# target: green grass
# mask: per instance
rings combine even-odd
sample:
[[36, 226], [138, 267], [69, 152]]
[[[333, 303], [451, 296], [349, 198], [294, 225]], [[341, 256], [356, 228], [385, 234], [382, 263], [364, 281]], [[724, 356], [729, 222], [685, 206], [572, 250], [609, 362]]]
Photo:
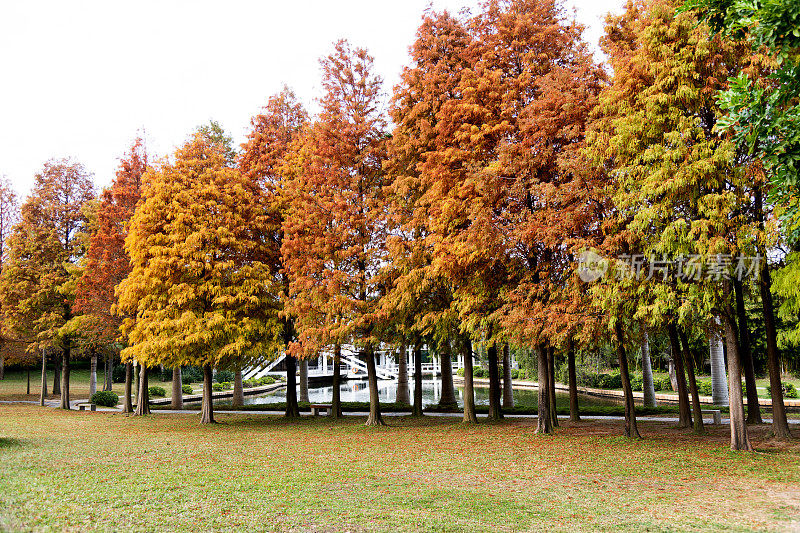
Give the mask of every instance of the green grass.
[[766, 428], [755, 428], [753, 438], [760, 451], [751, 455], [729, 452], [727, 428], [714, 428], [710, 437], [700, 438], [661, 423], [640, 424], [645, 440], [633, 441], [620, 437], [621, 423], [565, 423], [555, 436], [536, 436], [532, 420], [468, 426], [440, 417], [387, 419], [389, 427], [365, 428], [361, 417], [335, 422], [322, 418], [288, 422], [276, 417], [218, 414], [220, 425], [200, 426], [196, 415], [158, 413], [142, 418], [107, 413], [67, 412], [34, 406], [4, 405], [0, 407], [0, 530], [143, 531], [257, 530], [332, 531], [587, 531], [784, 530], [797, 527], [800, 516], [800, 448], [765, 441]]

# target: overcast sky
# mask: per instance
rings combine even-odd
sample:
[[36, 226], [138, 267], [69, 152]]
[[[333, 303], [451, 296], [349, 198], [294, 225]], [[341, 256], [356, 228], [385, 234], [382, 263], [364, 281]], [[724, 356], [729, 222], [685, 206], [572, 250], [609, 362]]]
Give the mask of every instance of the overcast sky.
[[[0, 175], [7, 176], [22, 195], [29, 193], [34, 175], [48, 158], [69, 156], [85, 164], [99, 187], [110, 184], [119, 159], [140, 130], [144, 130], [149, 152], [160, 156], [170, 153], [196, 126], [215, 118], [241, 143], [247, 131], [250, 119], [284, 83], [289, 85], [308, 106], [320, 93], [318, 57], [328, 53], [336, 39], [345, 38], [370, 50], [388, 95], [408, 57], [408, 50], [428, 0], [258, 1], [66, 1], [4, 0], [0, 6]], [[621, 10], [622, 0], [567, 0], [580, 22], [588, 26], [586, 39], [596, 46], [605, 12]], [[433, 0], [434, 8], [455, 11], [478, 4], [469, 0]]]

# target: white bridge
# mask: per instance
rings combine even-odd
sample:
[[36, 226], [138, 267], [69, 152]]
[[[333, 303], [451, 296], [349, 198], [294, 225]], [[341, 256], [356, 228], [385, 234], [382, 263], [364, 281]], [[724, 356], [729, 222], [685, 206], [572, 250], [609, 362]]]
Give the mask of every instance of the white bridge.
[[[359, 352], [355, 347], [347, 345], [341, 348], [340, 366], [341, 376], [348, 378], [362, 378], [367, 376], [367, 365], [359, 356]], [[376, 359], [376, 372], [378, 379], [394, 380], [398, 378], [398, 365], [396, 359], [400, 356], [398, 352], [390, 349], [380, 349], [375, 351]], [[333, 375], [333, 359], [334, 355], [332, 351], [321, 352], [318, 358], [309, 360], [309, 378], [322, 377], [329, 377]], [[285, 354], [281, 354], [278, 358], [263, 366], [250, 368], [243, 373], [243, 379], [259, 378], [266, 376], [281, 376], [286, 373], [278, 368], [285, 358]], [[422, 364], [422, 373], [436, 377], [442, 372], [438, 358], [432, 358], [432, 362]], [[414, 376], [414, 362], [413, 349], [406, 354], [407, 360], [408, 376]], [[463, 361], [460, 356], [453, 359], [453, 370], [463, 367]]]

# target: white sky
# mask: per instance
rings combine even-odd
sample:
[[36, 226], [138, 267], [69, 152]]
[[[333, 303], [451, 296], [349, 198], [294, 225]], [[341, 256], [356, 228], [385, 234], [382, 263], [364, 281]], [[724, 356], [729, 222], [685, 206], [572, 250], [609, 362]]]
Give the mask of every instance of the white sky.
[[[2, 0], [0, 7], [0, 175], [6, 175], [22, 195], [29, 193], [34, 174], [49, 157], [71, 157], [87, 166], [99, 188], [110, 183], [121, 155], [127, 150], [138, 131], [144, 129], [149, 153], [161, 156], [172, 152], [196, 126], [215, 118], [240, 144], [247, 132], [250, 119], [286, 82], [310, 108], [320, 93], [318, 58], [330, 52], [334, 40], [347, 37], [354, 45], [366, 47], [375, 58], [376, 70], [383, 76], [387, 95], [396, 82], [428, 0], [352, 0], [332, 1], [296, 0], [292, 2], [263, 1], [151, 0], [130, 1]], [[595, 46], [602, 32], [604, 13], [622, 8], [623, 0], [567, 0], [567, 5], [576, 9], [577, 19], [588, 27], [586, 39]], [[434, 8], [456, 10], [477, 5], [477, 0], [433, 0]]]

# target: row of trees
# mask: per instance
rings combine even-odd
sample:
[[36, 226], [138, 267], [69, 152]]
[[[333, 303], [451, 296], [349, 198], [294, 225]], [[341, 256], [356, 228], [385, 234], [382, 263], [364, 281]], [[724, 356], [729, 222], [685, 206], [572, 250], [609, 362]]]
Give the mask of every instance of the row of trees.
[[[536, 349], [539, 375], [539, 432], [550, 433], [555, 424], [554, 362], [557, 354], [566, 353], [574, 392], [575, 352], [606, 339], [616, 347], [626, 401], [625, 434], [638, 436], [626, 353], [650, 331], [667, 331], [677, 369], [681, 424], [703, 432], [695, 371], [686, 338], [698, 330], [722, 333], [727, 347], [733, 449], [750, 449], [739, 375], [745, 374], [750, 422], [760, 418], [744, 304], [749, 291], [759, 293], [765, 325], [775, 436], [790, 437], [781, 393], [780, 364], [768, 253], [788, 244], [774, 211], [783, 205], [768, 195], [773, 187], [762, 156], [732, 138], [737, 121], [721, 121], [720, 94], [732, 76], [748, 76], [757, 85], [774, 86], [775, 56], [745, 40], [715, 34], [690, 11], [677, 13], [673, 0], [631, 0], [621, 15], [609, 17], [602, 45], [613, 75], [594, 62], [577, 26], [555, 0], [487, 0], [476, 15], [426, 12], [386, 117], [381, 84], [368, 53], [341, 40], [321, 62], [323, 95], [318, 116], [310, 117], [288, 88], [270, 98], [239, 152], [215, 124], [199, 129], [172, 157], [152, 162], [138, 140], [125, 156], [113, 184], [94, 200], [90, 180], [80, 165], [66, 161], [47, 162], [8, 240], [0, 283], [6, 335], [27, 339], [31, 351], [57, 346], [62, 354], [62, 407], [69, 408], [69, 360], [76, 345], [92, 353], [118, 345], [128, 366], [124, 408], [130, 411], [131, 360], [142, 366], [137, 414], [147, 413], [147, 369], [159, 365], [176, 368], [190, 364], [204, 367], [203, 422], [212, 422], [211, 380], [214, 367], [242, 369], [287, 353], [287, 416], [297, 416], [295, 362], [326, 351], [335, 353], [334, 416], [338, 416], [338, 358], [342, 344], [357, 345], [367, 363], [370, 392], [369, 424], [382, 424], [374, 354], [380, 343], [420, 350], [425, 342], [447, 363], [454, 352], [466, 356], [464, 421], [475, 422], [471, 356], [475, 343], [486, 348], [490, 382], [490, 419], [502, 418], [499, 356], [509, 345]], [[758, 276], [741, 280], [723, 263], [714, 276], [686, 276], [675, 269], [683, 256], [708, 269], [716, 257], [760, 256]], [[599, 256], [606, 275], [592, 284], [582, 280], [577, 266], [589, 249]], [[616, 258], [638, 256], [663, 260], [657, 276], [638, 276]], [[780, 274], [781, 286], [792, 292], [792, 263]], [[796, 298], [786, 293], [786, 314], [796, 313]]]

